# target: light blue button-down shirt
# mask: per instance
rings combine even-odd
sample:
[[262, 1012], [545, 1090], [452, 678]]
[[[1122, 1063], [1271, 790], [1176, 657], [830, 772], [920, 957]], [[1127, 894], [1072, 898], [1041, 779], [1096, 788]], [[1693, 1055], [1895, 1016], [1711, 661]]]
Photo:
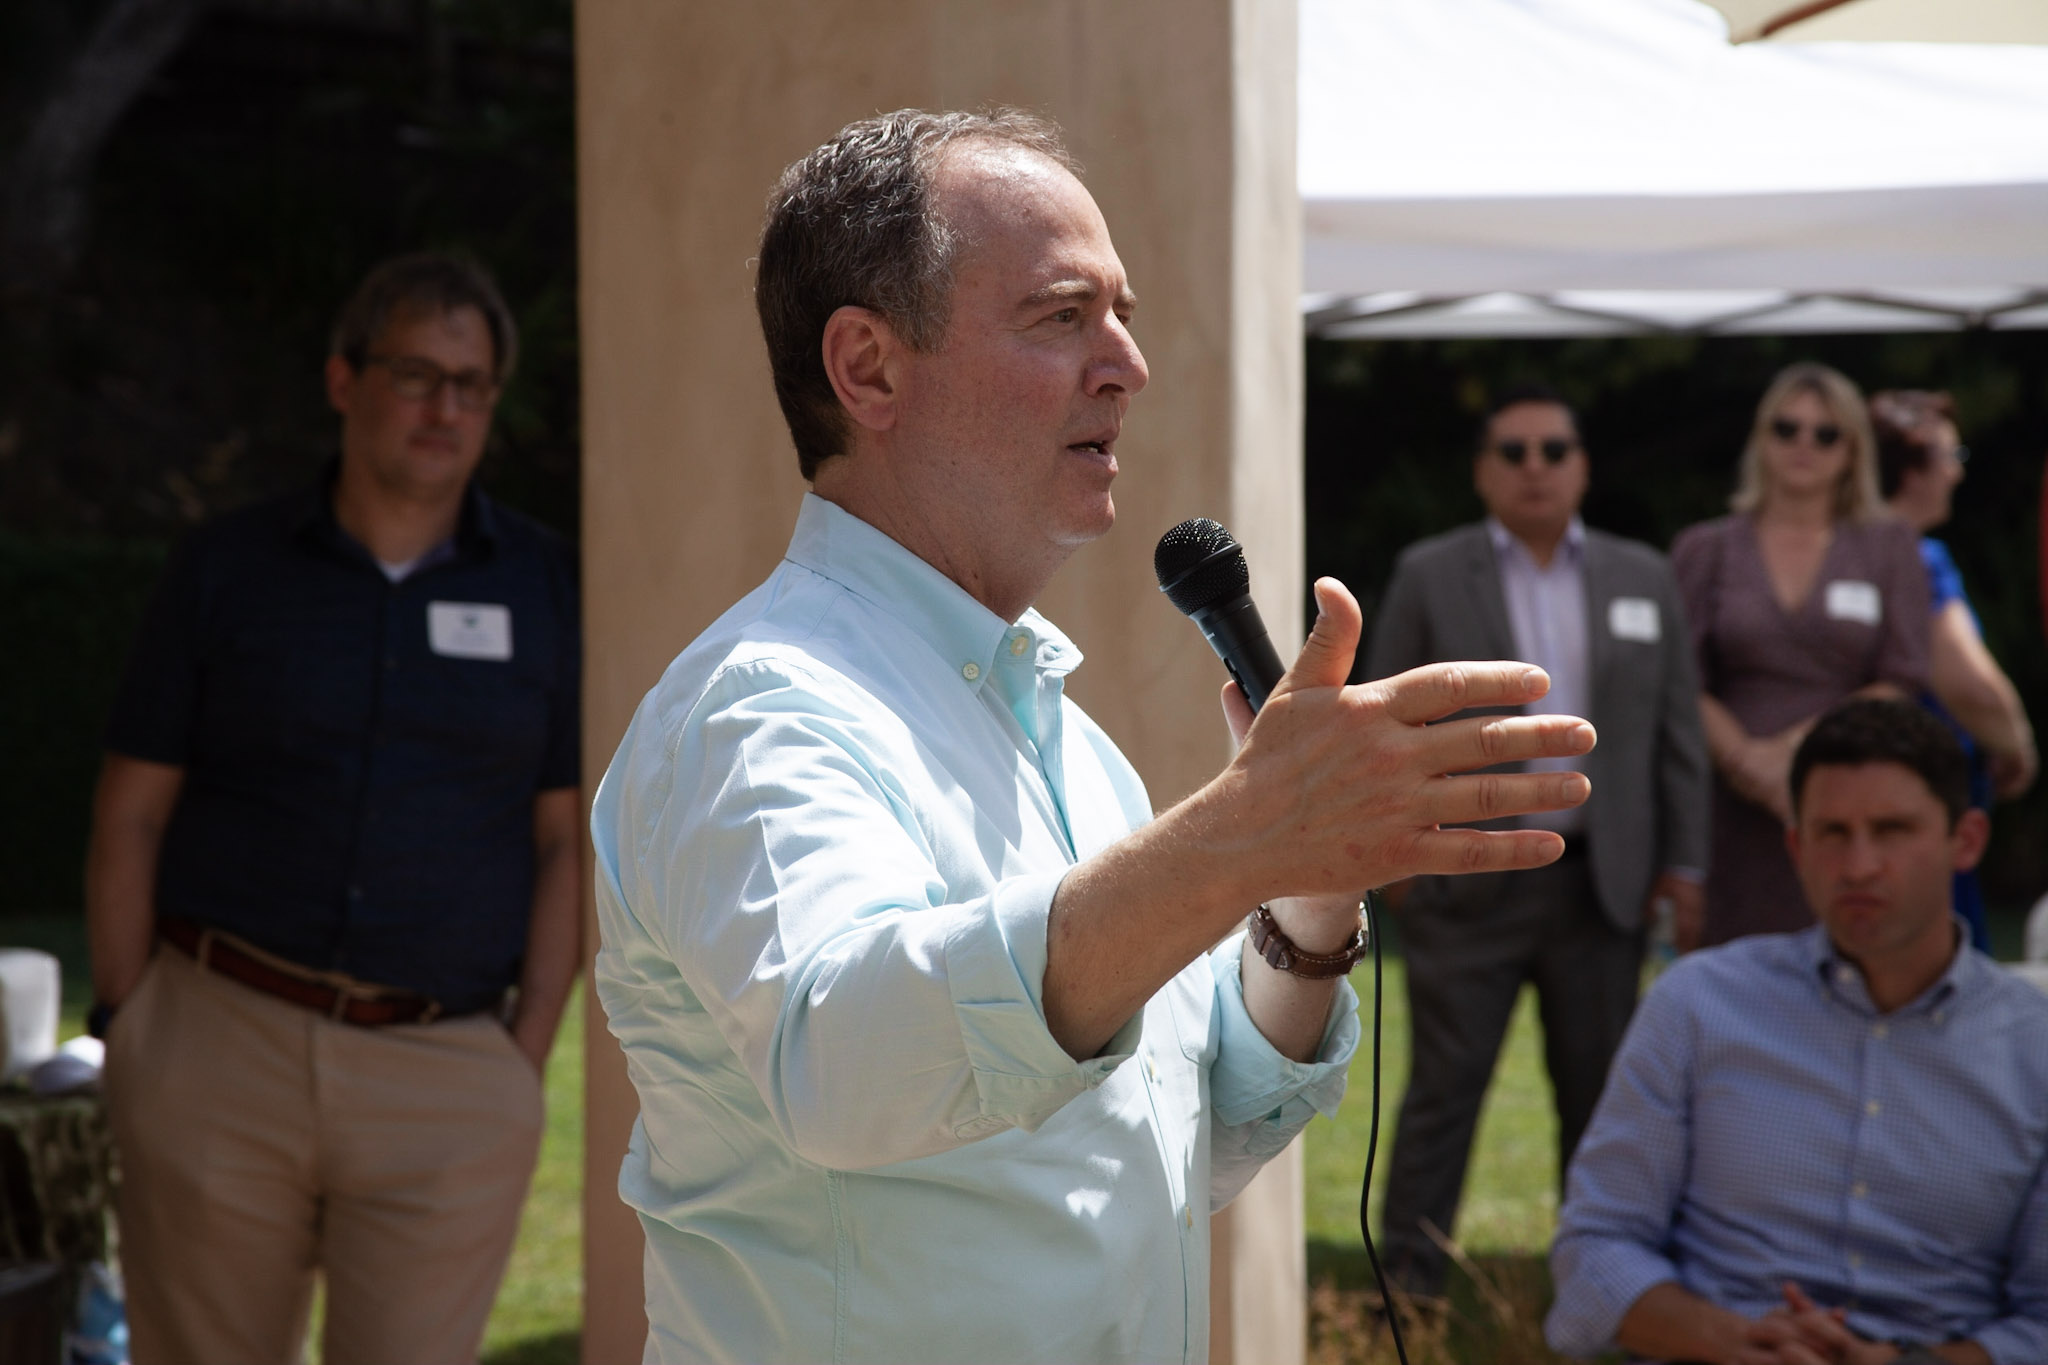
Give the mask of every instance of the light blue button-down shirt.
[[1846, 1307], [1851, 1329], [1876, 1340], [1976, 1340], [2001, 1365], [2048, 1362], [2048, 997], [1965, 945], [1936, 985], [1908, 1006], [1879, 1015], [1856, 968], [1836, 956], [1823, 926], [1791, 934], [1758, 936], [1685, 957], [1661, 977], [1639, 1008], [1573, 1166], [1551, 1261], [1558, 1292], [1545, 1329], [1555, 1349], [1586, 1356], [1607, 1348], [1626, 1309], [1654, 1284], [1675, 1280], [1692, 1293], [1752, 1318], [1781, 1305], [1781, 1283], [1795, 1280], [1821, 1305]]
[[601, 933], [596, 986], [642, 1102], [619, 1184], [646, 1229], [650, 1358], [666, 1361], [1204, 1361], [1207, 1353], [1208, 1219], [1317, 1112], [1333, 1112], [1358, 1035], [1354, 994], [1340, 991], [1317, 1063], [1295, 1064], [1273, 1050], [1248, 1018], [1239, 989], [1237, 937], [1182, 971], [1094, 1059], [1076, 1063], [1050, 1036], [1041, 1006], [1049, 903], [1066, 870], [1151, 818], [1138, 775], [1061, 688], [1080, 653], [1035, 611], [1007, 624], [901, 545], [831, 504], [807, 495], [785, 562], [676, 660], [640, 707], [596, 796], [592, 820]]

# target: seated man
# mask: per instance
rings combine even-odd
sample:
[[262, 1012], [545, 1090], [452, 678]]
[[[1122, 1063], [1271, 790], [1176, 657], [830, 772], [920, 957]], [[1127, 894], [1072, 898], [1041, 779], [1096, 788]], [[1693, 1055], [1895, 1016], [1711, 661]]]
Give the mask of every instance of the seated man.
[[1910, 703], [1856, 699], [1826, 714], [1798, 749], [1791, 775], [1795, 822], [1787, 842], [1819, 924], [1798, 933], [1752, 937], [1682, 959], [1640, 1006], [1573, 1166], [1551, 1261], [1558, 1294], [1545, 1326], [1554, 1349], [1585, 1356], [1618, 1346], [1652, 1359], [1787, 1365], [2048, 1361], [2048, 998], [1969, 947], [1949, 906], [1951, 872], [1974, 866], [1988, 840], [1988, 817], [1968, 807], [1965, 760], [1946, 728]]

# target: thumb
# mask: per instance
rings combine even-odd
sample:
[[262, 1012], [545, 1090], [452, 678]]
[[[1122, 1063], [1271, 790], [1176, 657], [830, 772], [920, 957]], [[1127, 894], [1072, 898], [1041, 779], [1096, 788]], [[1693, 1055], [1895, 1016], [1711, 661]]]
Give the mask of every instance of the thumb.
[[1318, 615], [1297, 659], [1273, 690], [1272, 696], [1309, 688], [1342, 687], [1348, 680], [1362, 633], [1362, 613], [1352, 593], [1336, 578], [1326, 577], [1316, 580], [1314, 587]]

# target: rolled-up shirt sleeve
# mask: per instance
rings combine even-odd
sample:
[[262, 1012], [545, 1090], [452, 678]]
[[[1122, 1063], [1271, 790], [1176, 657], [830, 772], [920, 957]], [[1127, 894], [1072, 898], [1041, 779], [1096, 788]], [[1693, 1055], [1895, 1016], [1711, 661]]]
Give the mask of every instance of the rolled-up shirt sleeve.
[[1619, 1323], [1636, 1300], [1657, 1284], [1681, 1279], [1667, 1249], [1686, 1174], [1694, 1052], [1692, 1034], [1677, 998], [1683, 988], [1683, 963], [1663, 978], [1639, 1006], [1587, 1131], [1571, 1164], [1566, 1198], [1550, 1257], [1556, 1296], [1544, 1327], [1553, 1350], [1585, 1358], [1612, 1349]]
[[1210, 1070], [1212, 1208], [1221, 1208], [1237, 1196], [1265, 1163], [1286, 1146], [1316, 1114], [1333, 1117], [1345, 1092], [1349, 1066], [1359, 1042], [1358, 999], [1348, 981], [1340, 982], [1315, 1059], [1298, 1063], [1277, 1051], [1253, 1022], [1244, 1003], [1240, 970], [1243, 933], [1226, 940], [1208, 959], [1215, 981], [1215, 1057]]
[[1027, 872], [960, 895], [967, 870], [942, 868], [919, 811], [882, 760], [904, 737], [876, 731], [893, 720], [835, 700], [833, 688], [779, 663], [731, 665], [706, 690], [664, 761], [675, 782], [641, 845], [639, 904], [657, 908], [668, 953], [748, 1072], [784, 1140], [805, 1158], [832, 1169], [864, 1169], [931, 1154], [1010, 1128], [1035, 1129], [1067, 1102], [1101, 1083], [1136, 1049], [1142, 1012], [1097, 1057], [1077, 1062], [1055, 1041], [1045, 1022], [1042, 995], [1049, 907], [1062, 872]]

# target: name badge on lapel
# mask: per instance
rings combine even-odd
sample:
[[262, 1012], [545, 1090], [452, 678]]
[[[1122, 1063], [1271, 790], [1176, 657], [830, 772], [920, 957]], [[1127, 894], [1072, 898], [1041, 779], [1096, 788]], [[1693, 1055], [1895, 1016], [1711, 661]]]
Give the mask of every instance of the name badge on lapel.
[[1852, 621], [1875, 627], [1882, 621], [1882, 597], [1877, 587], [1870, 582], [1859, 580], [1835, 580], [1827, 584], [1824, 598], [1826, 615], [1831, 619]]
[[434, 653], [447, 657], [499, 661], [510, 661], [513, 651], [511, 613], [507, 606], [499, 604], [433, 601], [428, 604], [429, 645]]
[[1657, 603], [1652, 599], [1637, 597], [1618, 597], [1609, 601], [1608, 626], [1611, 635], [1614, 639], [1655, 644], [1661, 637], [1661, 622]]

